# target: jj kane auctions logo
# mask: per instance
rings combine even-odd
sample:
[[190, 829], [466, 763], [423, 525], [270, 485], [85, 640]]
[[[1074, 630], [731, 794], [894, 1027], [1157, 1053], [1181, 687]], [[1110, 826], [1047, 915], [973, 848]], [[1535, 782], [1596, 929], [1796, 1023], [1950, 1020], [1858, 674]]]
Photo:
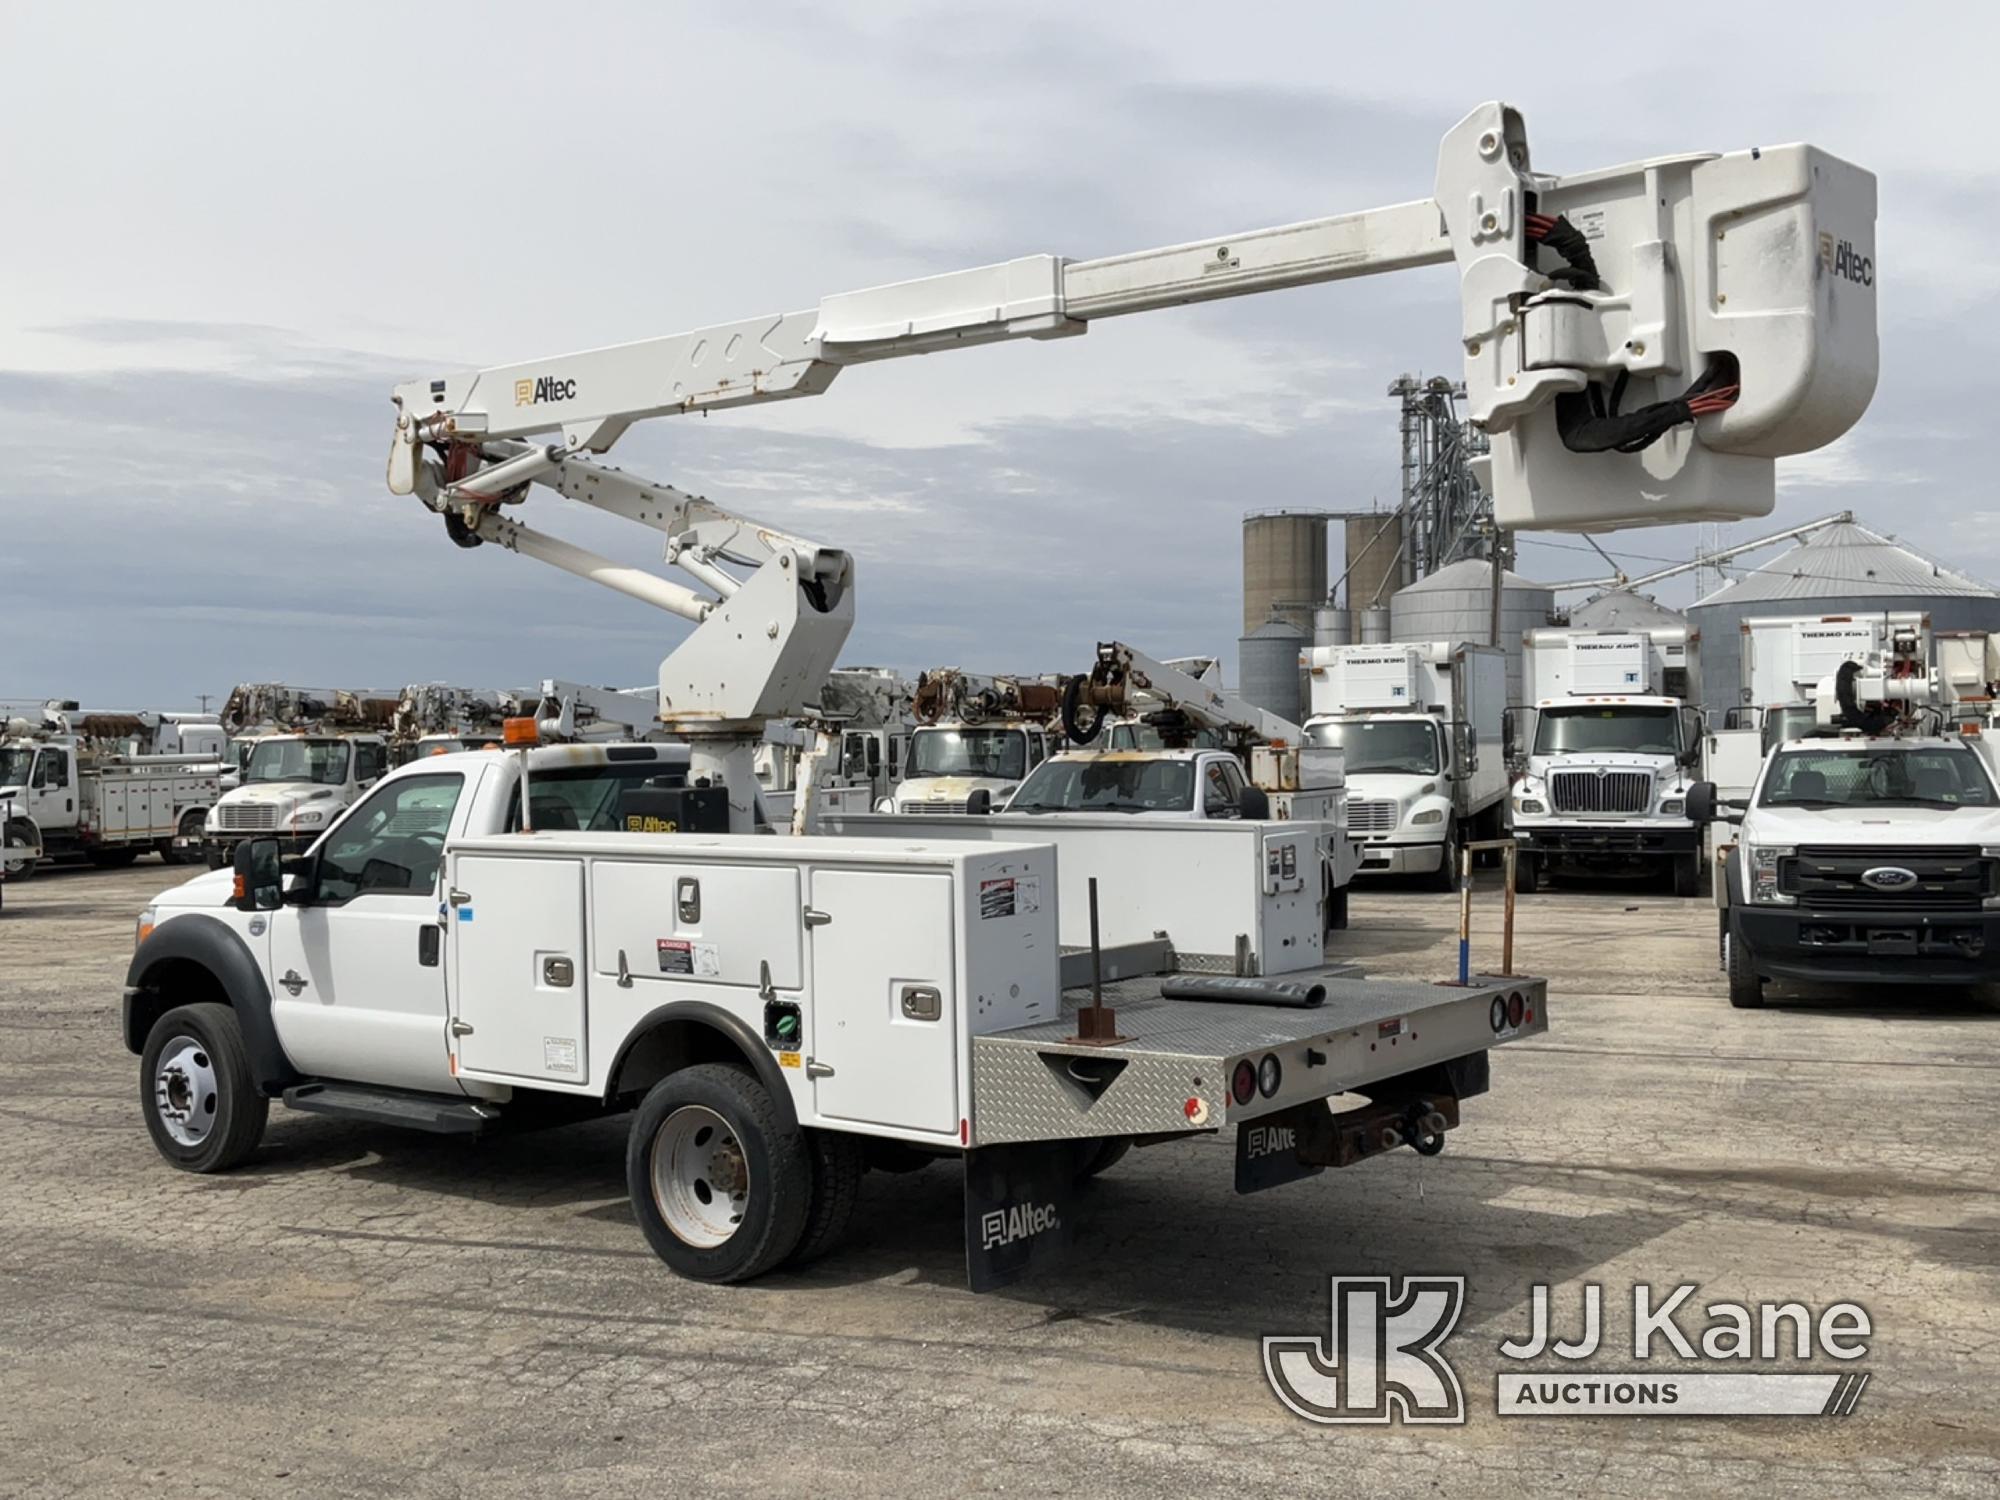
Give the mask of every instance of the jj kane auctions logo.
[[[1707, 1304], [1705, 1325], [1694, 1326], [1688, 1305], [1698, 1287], [1684, 1283], [1662, 1296], [1644, 1282], [1632, 1288], [1630, 1356], [1640, 1369], [1575, 1369], [1605, 1346], [1602, 1288], [1585, 1285], [1577, 1338], [1555, 1336], [1547, 1285], [1533, 1286], [1529, 1330], [1498, 1345], [1503, 1361], [1572, 1361], [1533, 1369], [1501, 1369], [1496, 1378], [1496, 1413], [1502, 1416], [1575, 1415], [1755, 1415], [1846, 1416], [1854, 1410], [1871, 1376], [1851, 1363], [1866, 1356], [1873, 1326], [1866, 1310], [1851, 1302], [1835, 1302], [1817, 1313], [1800, 1302]], [[1468, 1413], [1458, 1374], [1441, 1350], [1465, 1309], [1466, 1278], [1406, 1276], [1397, 1287], [1388, 1276], [1331, 1278], [1331, 1323], [1325, 1335], [1266, 1335], [1261, 1342], [1265, 1378], [1286, 1409], [1315, 1424], [1464, 1424]], [[1823, 1359], [1840, 1362], [1844, 1369], [1770, 1369], [1772, 1363]], [[1676, 1362], [1672, 1368], [1645, 1365], [1661, 1355]]]

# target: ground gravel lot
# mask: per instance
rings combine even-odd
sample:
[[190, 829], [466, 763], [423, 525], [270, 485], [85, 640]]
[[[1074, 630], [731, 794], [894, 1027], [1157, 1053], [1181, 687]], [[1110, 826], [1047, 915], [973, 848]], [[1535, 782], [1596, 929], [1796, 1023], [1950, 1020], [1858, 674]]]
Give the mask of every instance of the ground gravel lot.
[[[643, 1246], [624, 1198], [621, 1120], [477, 1144], [435, 1140], [274, 1110], [264, 1149], [246, 1169], [214, 1179], [180, 1175], [157, 1158], [139, 1121], [137, 1071], [115, 1020], [135, 914], [152, 892], [184, 875], [148, 860], [125, 872], [51, 870], [8, 887], [0, 928], [0, 1182], [8, 1208], [0, 1268], [0, 1494], [510, 1496], [817, 1493], [954, 1494], [1512, 1493], [2000, 1494], [2000, 1202], [1993, 1193], [2000, 1098], [2000, 1015], [1950, 994], [1824, 993], [1733, 1012], [1715, 970], [1713, 908], [1634, 889], [1563, 890], [1521, 901], [1520, 968], [1551, 977], [1551, 1034], [1496, 1054], [1494, 1084], [1438, 1159], [1398, 1155], [1269, 1194], [1235, 1197], [1227, 1138], [1136, 1151], [1087, 1194], [1076, 1253], [1056, 1275], [986, 1298], [964, 1291], [956, 1172], [868, 1177], [853, 1243], [810, 1271], [731, 1289], [676, 1281]], [[1611, 1343], [1623, 1341], [1632, 1282], [1702, 1283], [1696, 1300], [1859, 1300], [1876, 1320], [1865, 1400], [1847, 1420], [1497, 1419], [1498, 1342], [1525, 1329], [1529, 1286], [1550, 1281], [1567, 1322], [1585, 1281], [1605, 1285]], [[1469, 1392], [1470, 1422], [1451, 1429], [1316, 1429], [1282, 1410], [1260, 1377], [1258, 1335], [1323, 1330], [1329, 1275], [1422, 1271], [1468, 1275], [1470, 1308], [1448, 1347]], [[1344, 951], [1376, 973], [1443, 978], [1453, 962], [1456, 898], [1376, 888], [1357, 898]], [[1474, 953], [1498, 960], [1487, 917]]]

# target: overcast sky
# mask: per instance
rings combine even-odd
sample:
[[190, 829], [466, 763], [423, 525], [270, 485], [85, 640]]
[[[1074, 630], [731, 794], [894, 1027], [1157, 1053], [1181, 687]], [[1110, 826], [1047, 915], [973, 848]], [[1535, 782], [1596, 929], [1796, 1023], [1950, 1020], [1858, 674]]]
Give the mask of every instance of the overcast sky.
[[[453, 549], [434, 516], [383, 488], [394, 382], [814, 305], [822, 295], [1034, 252], [1090, 257], [1426, 196], [1441, 134], [1496, 93], [1525, 111], [1539, 169], [1575, 172], [1651, 155], [1807, 139], [1878, 172], [1882, 380], [1873, 408], [1847, 440], [1782, 467], [1778, 515], [1734, 529], [1742, 537], [1846, 507], [1979, 575], [2000, 575], [1985, 394], [2000, 285], [2000, 219], [1986, 109], [2000, 16], [1992, 7], [1756, 7], [1585, 17], [1573, 8], [1080, 5], [485, 5], [31, 5], [0, 2], [0, 595], [13, 626], [0, 695], [176, 707], [245, 679], [329, 685], [647, 681], [684, 628], [668, 616], [494, 549]], [[1106, 322], [1086, 337], [851, 369], [822, 398], [635, 429], [612, 460], [855, 552], [862, 592], [846, 661], [1078, 671], [1095, 639], [1116, 635], [1169, 655], [1235, 651], [1243, 510], [1394, 503], [1397, 435], [1386, 384], [1401, 371], [1458, 373], [1454, 274], [1445, 268]], [[657, 558], [653, 533], [602, 525], [546, 497], [522, 517], [641, 565]], [[1637, 572], [1692, 549], [1688, 527], [1602, 537]], [[1551, 580], [1599, 570], [1578, 538], [1524, 544], [1522, 571]]]

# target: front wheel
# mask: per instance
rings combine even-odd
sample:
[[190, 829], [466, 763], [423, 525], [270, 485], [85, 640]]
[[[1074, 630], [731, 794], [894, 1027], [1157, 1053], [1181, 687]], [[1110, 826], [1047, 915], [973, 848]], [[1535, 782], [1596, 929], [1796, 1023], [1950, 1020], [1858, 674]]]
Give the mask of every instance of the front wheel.
[[669, 1075], [650, 1090], [637, 1111], [628, 1140], [627, 1175], [635, 1215], [655, 1253], [677, 1273], [694, 1280], [727, 1284], [752, 1279], [777, 1266], [800, 1245], [811, 1202], [813, 1169], [803, 1132], [783, 1119], [771, 1094], [743, 1067], [712, 1063], [691, 1066]]
[[1452, 829], [1447, 831], [1442, 848], [1439, 869], [1431, 875], [1431, 886], [1434, 890], [1447, 892], [1455, 890], [1458, 884], [1460, 855], [1456, 831]]
[[140, 1088], [142, 1111], [155, 1146], [166, 1160], [182, 1170], [204, 1174], [228, 1170], [249, 1158], [261, 1140], [268, 1116], [268, 1101], [254, 1083], [237, 1018], [230, 1007], [214, 1002], [177, 1007], [161, 1017], [152, 1028], [141, 1055]]
[[33, 878], [39, 861], [26, 857], [26, 851], [34, 847], [36, 841], [31, 824], [16, 823], [8, 826], [0, 836], [4, 840], [5, 850], [0, 857], [7, 860], [7, 877], [21, 882]]
[[1686, 898], [1698, 896], [1700, 887], [1700, 856], [1698, 851], [1674, 856], [1672, 867], [1672, 878], [1673, 894], [1677, 897]]
[[1763, 983], [1754, 970], [1751, 952], [1747, 946], [1729, 934], [1724, 937], [1726, 971], [1728, 980], [1730, 1001], [1733, 1007], [1747, 1009], [1762, 1008], [1765, 1002]]

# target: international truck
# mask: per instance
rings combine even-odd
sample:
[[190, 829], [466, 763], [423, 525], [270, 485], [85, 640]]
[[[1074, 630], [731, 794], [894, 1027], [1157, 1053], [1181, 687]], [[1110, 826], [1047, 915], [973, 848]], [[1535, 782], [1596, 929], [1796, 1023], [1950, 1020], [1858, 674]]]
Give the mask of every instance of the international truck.
[[1701, 755], [1697, 635], [1684, 627], [1662, 627], [1650, 632], [1541, 627], [1524, 636], [1524, 689], [1533, 707], [1526, 769], [1512, 787], [1509, 822], [1517, 845], [1517, 886], [1527, 894], [1552, 875], [1663, 873], [1678, 897], [1698, 895], [1702, 865], [1700, 831], [1687, 813], [1686, 797]]
[[1358, 843], [1361, 873], [1428, 875], [1436, 887], [1449, 890], [1459, 878], [1459, 850], [1465, 842], [1499, 838], [1504, 830], [1508, 781], [1504, 744], [1507, 687], [1505, 655], [1498, 648], [1459, 642], [1314, 647], [1307, 654], [1311, 714], [1304, 727], [1307, 742], [1344, 751], [1348, 830]]
[[[181, 841], [197, 832], [220, 795], [221, 763], [211, 754], [150, 754], [162, 727], [162, 716], [149, 712], [83, 712], [68, 704], [53, 704], [30, 714], [15, 714], [0, 725], [0, 834], [14, 879], [30, 878], [43, 858], [81, 856], [103, 869], [128, 865], [142, 853], [155, 852], [170, 864], [183, 858]], [[181, 744], [179, 723], [166, 723], [166, 742]]]
[[1941, 712], [1945, 695], [1914, 638], [1905, 638], [1903, 656], [1894, 647], [1839, 664], [1815, 689], [1816, 731], [1774, 747], [1747, 798], [1731, 799], [1711, 781], [1693, 787], [1689, 800], [1693, 817], [1736, 829], [1715, 883], [1720, 961], [1736, 1008], [1762, 1007], [1770, 981], [1810, 981], [1901, 990], [1928, 985], [1989, 985], [2000, 979], [2000, 793], [1982, 725], [1948, 723]]
[[247, 837], [271, 833], [289, 850], [302, 850], [399, 760], [397, 720], [407, 693], [303, 689], [274, 684], [245, 684], [233, 690], [222, 719], [242, 757], [235, 787], [226, 791], [210, 811], [201, 830], [201, 848], [211, 869], [227, 865], [234, 846]]

